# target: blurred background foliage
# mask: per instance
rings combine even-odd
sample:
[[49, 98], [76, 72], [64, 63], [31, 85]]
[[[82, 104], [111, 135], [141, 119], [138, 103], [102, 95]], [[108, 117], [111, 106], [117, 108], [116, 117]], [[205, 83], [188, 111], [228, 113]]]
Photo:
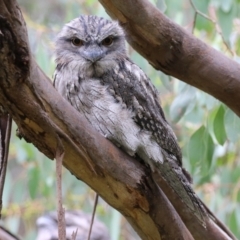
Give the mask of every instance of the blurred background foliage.
[[[146, 72], [160, 92], [161, 102], [167, 117], [177, 135], [183, 151], [183, 158], [185, 166], [193, 176], [195, 189], [200, 197], [209, 207], [233, 232], [240, 239], [240, 163], [239, 159], [240, 151], [240, 122], [238, 117], [227, 107], [214, 98], [199, 90], [180, 81], [155, 70], [129, 46], [130, 57]], [[16, 125], [13, 129], [10, 150], [9, 163], [3, 201], [3, 219], [1, 223], [10, 230], [23, 238], [28, 240], [36, 238], [36, 230], [35, 219], [47, 211], [56, 210], [55, 167], [54, 162], [48, 159], [31, 145], [16, 137]], [[240, 48], [240, 0], [152, 0], [150, 1], [170, 18], [200, 39], [234, 60], [239, 62]], [[53, 54], [54, 44], [54, 38], [59, 31], [63, 24], [82, 14], [92, 14], [108, 18], [102, 6], [95, 0], [66, 0], [36, 1], [18, 0], [27, 24], [30, 42], [31, 50], [38, 63], [51, 79], [55, 67]], [[92, 213], [95, 194], [91, 189], [64, 169], [63, 174], [63, 201], [66, 209], [79, 209]], [[109, 230], [112, 240], [124, 239], [139, 239], [123, 217], [101, 199], [97, 208], [97, 217], [105, 223]]]

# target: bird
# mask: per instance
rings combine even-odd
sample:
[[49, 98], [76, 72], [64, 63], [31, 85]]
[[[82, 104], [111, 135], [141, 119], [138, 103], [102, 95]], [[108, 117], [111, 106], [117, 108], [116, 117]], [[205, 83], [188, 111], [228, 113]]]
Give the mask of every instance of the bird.
[[[76, 240], [84, 240], [88, 239], [88, 232], [90, 227], [91, 221], [91, 215], [78, 210], [65, 210], [66, 233], [66, 240], [73, 239], [73, 233], [76, 232]], [[57, 215], [58, 215], [56, 211], [50, 211], [39, 217], [36, 222], [37, 228], [37, 235], [36, 240], [48, 240], [59, 239], [58, 234], [58, 220]], [[106, 226], [102, 222], [97, 219], [95, 219], [92, 230], [90, 240], [110, 240], [109, 232]]]
[[193, 190], [189, 175], [182, 165], [182, 154], [176, 136], [166, 118], [160, 103], [159, 93], [143, 70], [138, 66], [128, 57], [124, 30], [117, 21], [109, 20], [101, 17], [89, 15], [82, 15], [66, 24], [64, 26], [57, 36], [55, 43], [55, 56], [56, 68], [54, 74], [54, 86], [57, 90], [98, 132], [125, 152], [131, 156], [139, 158], [153, 171], [157, 171], [178, 195], [180, 200], [184, 202], [189, 209], [203, 222], [206, 215], [206, 211], [201, 201]]

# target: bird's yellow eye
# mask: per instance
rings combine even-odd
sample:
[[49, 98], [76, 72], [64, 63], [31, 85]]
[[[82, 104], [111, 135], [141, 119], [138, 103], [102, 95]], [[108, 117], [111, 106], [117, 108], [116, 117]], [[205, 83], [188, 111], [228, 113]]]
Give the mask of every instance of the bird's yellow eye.
[[108, 37], [103, 40], [102, 39], [102, 43], [101, 41], [102, 45], [106, 46], [110, 46], [112, 44], [113, 40], [114, 39], [110, 36]]
[[83, 41], [80, 39], [76, 37], [73, 37], [71, 40], [72, 44], [75, 46], [82, 46], [83, 45]]

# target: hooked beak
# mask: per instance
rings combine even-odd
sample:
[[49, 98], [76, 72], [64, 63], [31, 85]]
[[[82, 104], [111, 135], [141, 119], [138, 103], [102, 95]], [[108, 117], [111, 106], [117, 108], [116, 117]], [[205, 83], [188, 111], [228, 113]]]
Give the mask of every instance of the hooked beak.
[[99, 47], [93, 47], [86, 49], [86, 51], [84, 53], [84, 58], [92, 63], [94, 63], [98, 61], [103, 57], [103, 53]]

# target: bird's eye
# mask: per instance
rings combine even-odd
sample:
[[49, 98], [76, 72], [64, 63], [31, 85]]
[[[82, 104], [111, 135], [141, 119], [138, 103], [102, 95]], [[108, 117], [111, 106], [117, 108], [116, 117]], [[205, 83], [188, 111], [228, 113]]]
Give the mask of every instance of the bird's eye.
[[102, 43], [101, 41], [102, 45], [106, 46], [110, 46], [112, 44], [113, 40], [114, 39], [110, 36], [108, 37], [103, 40], [102, 39]]
[[83, 45], [83, 41], [80, 39], [76, 37], [73, 37], [71, 40], [72, 44], [75, 46], [82, 46]]

